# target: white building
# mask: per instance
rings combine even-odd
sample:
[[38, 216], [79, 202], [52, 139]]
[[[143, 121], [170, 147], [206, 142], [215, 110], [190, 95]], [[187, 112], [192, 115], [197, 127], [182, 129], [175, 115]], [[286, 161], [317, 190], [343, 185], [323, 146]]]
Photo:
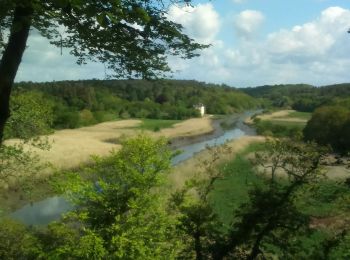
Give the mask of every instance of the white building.
[[205, 108], [204, 104], [200, 103], [196, 105], [194, 105], [194, 108], [198, 110], [199, 111], [201, 116], [203, 117], [205, 114]]

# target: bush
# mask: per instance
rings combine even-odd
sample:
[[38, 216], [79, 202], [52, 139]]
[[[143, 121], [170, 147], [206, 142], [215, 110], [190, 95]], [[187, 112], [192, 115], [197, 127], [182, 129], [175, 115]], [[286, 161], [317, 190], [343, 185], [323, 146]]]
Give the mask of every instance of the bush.
[[94, 116], [90, 110], [86, 109], [85, 109], [80, 112], [80, 123], [82, 126], [86, 126], [94, 124], [97, 122], [95, 118], [94, 117]]
[[329, 145], [336, 151], [341, 153], [345, 153], [350, 151], [350, 110], [343, 107], [337, 106], [326, 106], [318, 109], [313, 113], [312, 117], [308, 122], [304, 130], [304, 134], [305, 140], [310, 141], [315, 141], [321, 145]]

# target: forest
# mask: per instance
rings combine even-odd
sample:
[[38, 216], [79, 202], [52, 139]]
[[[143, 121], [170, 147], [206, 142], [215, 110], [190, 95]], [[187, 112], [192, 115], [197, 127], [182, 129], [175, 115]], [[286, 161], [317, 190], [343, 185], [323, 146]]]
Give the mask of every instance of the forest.
[[337, 84], [318, 87], [310, 85], [302, 84], [269, 85], [263, 86], [243, 88], [240, 90], [254, 97], [267, 98], [274, 107], [290, 107], [298, 111], [305, 112], [313, 112], [318, 107], [328, 105], [334, 105], [338, 104], [350, 108], [350, 103], [349, 99], [350, 93], [350, 83], [346, 83], [342, 84]]
[[179, 120], [199, 116], [198, 111], [194, 109], [194, 105], [204, 103], [208, 114], [228, 114], [258, 107], [261, 102], [240, 91], [230, 87], [203, 83], [195, 81], [175, 80], [156, 80], [152, 81], [142, 80], [111, 80], [107, 81], [95, 80], [87, 81], [73, 81], [42, 83], [36, 83], [24, 82], [15, 84], [13, 100], [28, 95], [35, 95], [38, 103], [46, 102], [45, 107], [51, 107], [53, 111], [52, 129], [76, 128], [114, 119], [141, 118], [168, 119]]

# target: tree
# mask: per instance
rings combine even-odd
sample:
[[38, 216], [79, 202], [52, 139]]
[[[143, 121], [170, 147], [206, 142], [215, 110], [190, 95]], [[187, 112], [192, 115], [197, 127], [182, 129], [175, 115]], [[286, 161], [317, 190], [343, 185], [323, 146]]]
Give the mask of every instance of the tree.
[[37, 238], [26, 229], [26, 227], [12, 220], [5, 219], [1, 219], [0, 224], [0, 239], [1, 243], [0, 248], [0, 259], [38, 259], [38, 257], [42, 251], [41, 246]]
[[[0, 146], [0, 188], [11, 188], [10, 184], [23, 188], [23, 183], [19, 185], [18, 181], [22, 180], [24, 183], [27, 178], [30, 178], [48, 165], [41, 162], [39, 157], [32, 148], [35, 147], [46, 151], [50, 146], [47, 138], [37, 136], [49, 133], [53, 118], [52, 103], [43, 97], [42, 93], [34, 92], [26, 92], [24, 93], [17, 93], [11, 97], [11, 111], [12, 115], [6, 124], [5, 133], [5, 138], [18, 138], [20, 139]], [[15, 178], [16, 182], [14, 183], [10, 180]]]
[[[266, 179], [266, 185], [256, 186], [250, 191], [248, 203], [242, 204], [236, 215], [240, 220], [234, 223], [228, 236], [220, 242], [221, 244], [216, 253], [216, 259], [225, 259], [225, 257], [249, 259], [256, 259], [260, 256], [265, 259], [268, 253], [274, 253], [273, 250], [277, 248], [288, 260], [291, 256], [288, 250], [295, 234], [303, 230], [307, 232], [309, 225], [310, 218], [298, 209], [296, 202], [299, 194], [306, 185], [314, 185], [322, 176], [319, 166], [321, 159], [325, 156], [326, 150], [314, 144], [307, 144], [301, 143], [291, 140], [278, 140], [274, 141], [269, 141], [266, 147], [266, 151], [257, 153], [256, 160], [256, 164], [263, 166]], [[276, 173], [280, 173], [280, 180], [277, 179]]]
[[167, 212], [162, 196], [156, 189], [164, 182], [165, 174], [170, 166], [170, 160], [172, 153], [168, 148], [166, 139], [155, 140], [141, 134], [135, 138], [125, 141], [120, 151], [116, 151], [106, 158], [95, 158], [96, 164], [86, 170], [85, 179], [81, 179], [79, 175], [73, 177], [70, 183], [64, 185], [64, 189], [68, 191], [72, 200], [77, 204], [77, 209], [71, 215], [72, 224], [79, 223], [84, 232], [89, 231], [97, 237], [103, 239], [103, 245], [107, 252], [108, 258], [117, 259], [173, 259], [181, 246], [181, 238], [176, 230], [176, 219]]
[[350, 110], [340, 106], [326, 106], [318, 108], [313, 114], [312, 117], [308, 122], [304, 130], [304, 136], [306, 140], [312, 140], [316, 142], [321, 145], [329, 145], [336, 151], [341, 153], [345, 153], [350, 151], [350, 145], [349, 141], [350, 133], [349, 131], [350, 127]]
[[16, 93], [11, 97], [10, 104], [11, 118], [7, 122], [4, 133], [5, 139], [10, 138], [21, 138], [27, 140], [33, 137], [50, 133], [53, 122], [54, 115], [53, 114], [53, 103], [49, 100], [44, 97], [43, 93], [34, 91], [30, 92]]
[[225, 145], [217, 147], [207, 147], [209, 157], [199, 163], [204, 170], [205, 176], [198, 175], [186, 182], [186, 186], [172, 194], [171, 206], [179, 212], [179, 220], [178, 227], [184, 234], [186, 241], [186, 246], [180, 258], [201, 260], [204, 259], [212, 259], [213, 252], [215, 251], [217, 244], [221, 239], [221, 235], [222, 231], [220, 229], [223, 225], [215, 211], [210, 200], [210, 193], [213, 191], [215, 182], [223, 177], [222, 173], [218, 168], [216, 163], [220, 160], [222, 155], [231, 153], [230, 147]]
[[[31, 0], [1, 0], [0, 23], [0, 52], [2, 56], [0, 64], [0, 143], [2, 143], [5, 124], [10, 115], [9, 102], [12, 86], [26, 46], [27, 39], [31, 29], [35, 29], [43, 36], [49, 39], [53, 45], [60, 47], [66, 47], [71, 49], [71, 54], [77, 57], [78, 64], [84, 64], [88, 60], [103, 62], [110, 70], [114, 71], [113, 77], [139, 77], [152, 78], [170, 70], [167, 64], [167, 55], [177, 55], [183, 58], [191, 58], [198, 55], [195, 51], [207, 46], [197, 44], [182, 32], [182, 26], [167, 19], [165, 5], [162, 1], [150, 0], [92, 1], [70, 0], [51, 0], [47, 1]], [[60, 32], [61, 28], [68, 33], [64, 38]]]

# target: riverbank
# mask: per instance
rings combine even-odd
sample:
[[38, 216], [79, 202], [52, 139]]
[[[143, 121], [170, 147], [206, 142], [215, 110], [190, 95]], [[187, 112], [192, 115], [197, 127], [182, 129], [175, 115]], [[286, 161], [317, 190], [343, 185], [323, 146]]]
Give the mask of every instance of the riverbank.
[[[154, 137], [164, 136], [170, 140], [182, 139], [183, 140], [193, 140], [191, 138], [209, 136], [218, 129], [217, 121], [210, 116], [206, 116], [202, 118], [194, 118], [177, 123], [171, 127], [162, 129], [156, 132], [142, 129], [142, 125], [143, 121], [134, 119], [108, 122], [72, 130], [68, 129], [64, 130], [60, 130], [49, 136], [48, 139], [52, 146], [48, 152], [33, 148], [44, 162], [48, 162], [52, 164], [54, 168], [49, 168], [27, 181], [19, 183], [8, 189], [4, 190], [0, 195], [0, 201], [1, 209], [6, 212], [11, 212], [29, 203], [42, 200], [43, 199], [57, 194], [50, 184], [54, 178], [64, 178], [62, 172], [72, 169], [76, 169], [91, 162], [91, 155], [107, 156], [110, 151], [121, 147], [120, 140], [142, 133], [146, 133]], [[6, 143], [16, 143], [16, 140], [11, 140]]]
[[[171, 171], [169, 175], [169, 179], [168, 188], [173, 191], [182, 188], [186, 181], [187, 181], [194, 177], [199, 176], [205, 177], [205, 169], [203, 166], [203, 162], [210, 161], [212, 155], [209, 150], [204, 150], [199, 152], [189, 159], [175, 166]], [[253, 143], [264, 142], [265, 138], [261, 136], [244, 136], [232, 141], [227, 142], [225, 148], [227, 152], [223, 151], [220, 155], [220, 159], [216, 161], [214, 166], [218, 165], [231, 160], [241, 151]]]
[[[172, 140], [171, 148], [175, 150], [179, 148], [184, 152], [172, 162], [176, 164], [192, 157], [196, 153], [205, 149], [206, 145], [217, 146], [228, 140], [239, 138], [246, 133], [236, 127], [244, 127], [248, 134], [252, 134], [254, 131], [248, 128], [242, 123], [246, 116], [251, 113], [247, 113], [218, 118], [208, 117], [191, 119], [175, 124], [173, 128], [164, 129], [158, 132], [147, 132], [156, 137], [165, 135]], [[94, 137], [94, 143], [100, 142], [106, 138], [110, 138], [110, 132], [114, 129], [118, 129], [119, 138], [123, 138], [129, 133], [128, 137], [140, 132], [137, 128], [140, 122], [136, 120], [123, 120], [125, 121], [110, 122], [97, 125], [93, 127], [88, 127], [75, 130], [66, 130], [60, 131], [52, 136], [56, 137], [62, 135], [67, 141], [67, 136], [72, 136], [71, 133]], [[31, 191], [30, 197], [14, 190], [6, 192], [0, 202], [10, 212], [23, 206], [31, 201], [39, 201], [45, 198], [54, 196], [56, 193], [49, 184], [51, 178], [57, 177], [48, 175], [33, 181], [32, 186], [36, 188]], [[110, 147], [115, 148], [121, 145], [115, 142], [117, 139], [113, 138], [113, 143], [109, 141], [107, 144], [103, 144], [103, 148]], [[222, 124], [234, 126], [234, 129], [223, 129]], [[64, 178], [63, 174], [59, 173], [57, 178]]]
[[[140, 125], [142, 124], [142, 120], [134, 120], [136, 119], [106, 122], [92, 126], [75, 129], [70, 129], [60, 130], [48, 136], [48, 140], [52, 147], [48, 152], [33, 148], [34, 151], [38, 154], [42, 161], [50, 163], [57, 169], [69, 169], [78, 167], [82, 164], [91, 162], [91, 155], [97, 155], [104, 156], [114, 149], [120, 149], [120, 143], [122, 139], [134, 136], [141, 133], [146, 133], [154, 137], [164, 136], [170, 139], [190, 138], [196, 136], [210, 134], [214, 129], [211, 116], [206, 116], [201, 118], [192, 118], [173, 125], [174, 127], [162, 129], [156, 132], [147, 130], [140, 129]], [[6, 143], [16, 143], [16, 140], [11, 140]]]

